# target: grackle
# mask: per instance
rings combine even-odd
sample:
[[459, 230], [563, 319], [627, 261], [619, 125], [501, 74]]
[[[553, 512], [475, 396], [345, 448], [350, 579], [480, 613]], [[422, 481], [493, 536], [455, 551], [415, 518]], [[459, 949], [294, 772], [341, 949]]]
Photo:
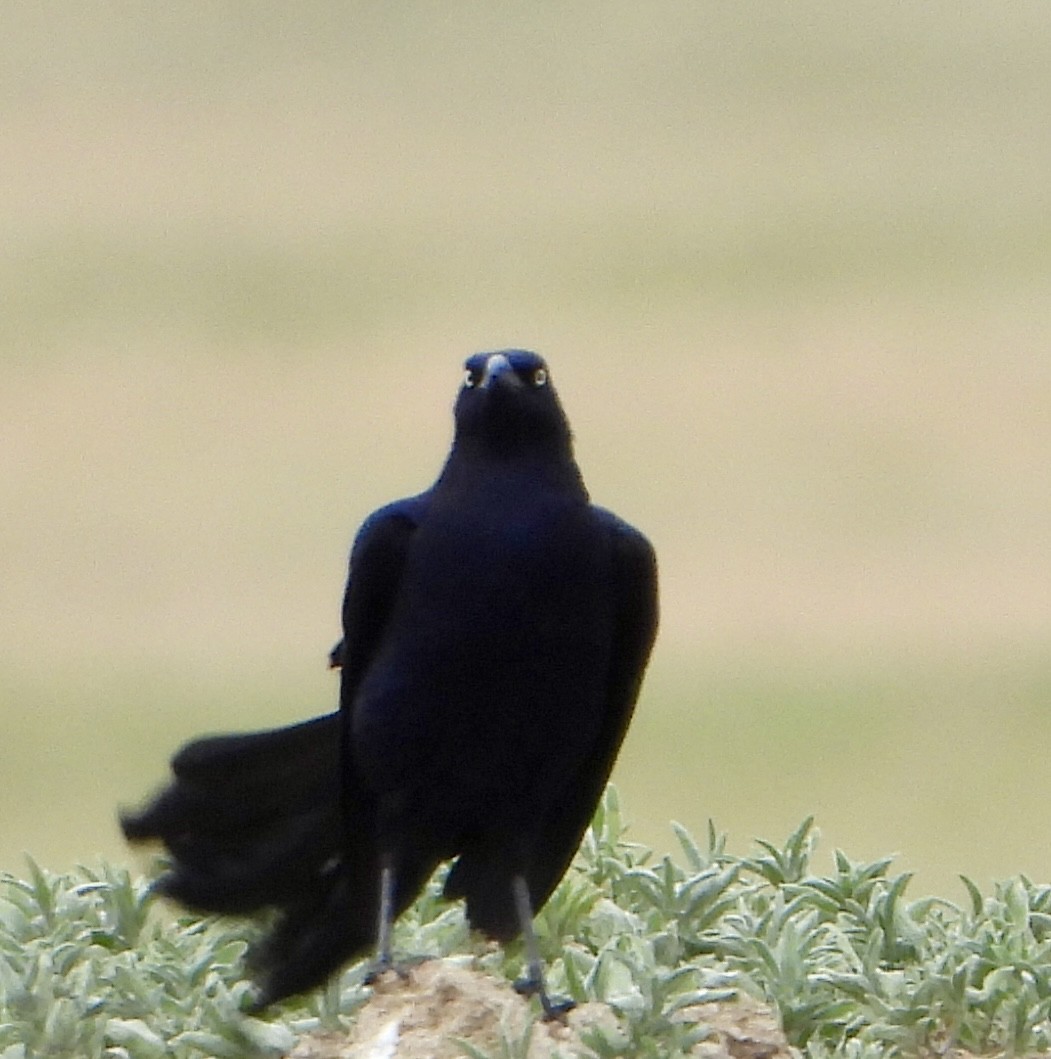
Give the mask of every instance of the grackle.
[[122, 830], [130, 841], [161, 839], [170, 864], [156, 884], [158, 891], [196, 910], [236, 914], [276, 909], [271, 931], [251, 957], [262, 1006], [318, 985], [351, 959], [374, 945], [377, 971], [392, 966], [391, 923], [411, 903], [439, 862], [455, 859], [443, 888], [448, 898], [464, 898], [470, 925], [501, 941], [524, 935], [528, 968], [519, 990], [538, 995], [548, 1017], [562, 1009], [545, 991], [532, 923], [571, 861], [606, 783], [633, 710], [657, 626], [656, 560], [645, 536], [590, 501], [573, 456], [570, 430], [544, 361], [532, 352], [511, 350], [470, 356], [456, 403], [453, 447], [433, 488], [372, 513], [355, 537], [342, 609], [343, 638], [329, 658], [342, 671], [339, 711], [279, 730], [201, 738], [183, 747], [172, 760], [172, 782], [139, 812], [121, 814]]

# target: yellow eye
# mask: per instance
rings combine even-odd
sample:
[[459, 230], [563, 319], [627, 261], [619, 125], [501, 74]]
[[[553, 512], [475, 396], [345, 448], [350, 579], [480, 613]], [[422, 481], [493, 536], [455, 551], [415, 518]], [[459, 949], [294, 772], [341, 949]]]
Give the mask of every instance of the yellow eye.
[[548, 380], [548, 374], [545, 368], [538, 368], [533, 372], [532, 379], [532, 384], [536, 387], [544, 386]]

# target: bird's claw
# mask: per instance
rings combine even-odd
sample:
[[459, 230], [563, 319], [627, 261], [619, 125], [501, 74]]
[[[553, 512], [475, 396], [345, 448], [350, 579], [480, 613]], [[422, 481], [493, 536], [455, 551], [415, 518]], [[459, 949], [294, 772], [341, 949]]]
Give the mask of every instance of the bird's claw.
[[565, 1016], [577, 1006], [577, 1002], [567, 997], [552, 997], [548, 995], [542, 981], [528, 976], [516, 980], [513, 985], [516, 992], [525, 997], [538, 996], [543, 1012], [544, 1021], [552, 1021], [565, 1022]]
[[363, 980], [364, 985], [374, 985], [387, 971], [392, 971], [403, 981], [408, 980], [411, 970], [434, 957], [427, 955], [416, 955], [402, 958], [396, 961], [392, 959], [377, 959], [368, 970]]
[[369, 968], [364, 977], [363, 984], [368, 985], [373, 985], [389, 970], [393, 969], [393, 965], [388, 962], [380, 962], [378, 961]]

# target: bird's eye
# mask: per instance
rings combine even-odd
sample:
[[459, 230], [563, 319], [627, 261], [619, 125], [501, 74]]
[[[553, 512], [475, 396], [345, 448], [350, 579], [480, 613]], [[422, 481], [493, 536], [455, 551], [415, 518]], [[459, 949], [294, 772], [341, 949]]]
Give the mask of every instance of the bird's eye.
[[532, 384], [536, 387], [542, 387], [548, 382], [548, 374], [545, 368], [537, 368], [532, 375]]
[[478, 373], [471, 369], [467, 369], [464, 373], [463, 384], [465, 388], [474, 388], [478, 380]]

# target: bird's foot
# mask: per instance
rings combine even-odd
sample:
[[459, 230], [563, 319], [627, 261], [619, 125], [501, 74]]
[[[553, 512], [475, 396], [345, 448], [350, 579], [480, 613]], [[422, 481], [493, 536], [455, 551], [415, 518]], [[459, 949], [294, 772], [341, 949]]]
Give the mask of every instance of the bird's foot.
[[412, 969], [434, 958], [429, 955], [411, 955], [394, 960], [388, 957], [375, 960], [367, 972], [363, 981], [365, 985], [372, 985], [388, 971], [392, 971], [403, 981], [408, 979]]
[[542, 979], [531, 976], [527, 976], [514, 981], [514, 989], [518, 994], [527, 997], [537, 996], [542, 1008], [544, 1021], [552, 1021], [565, 1022], [565, 1016], [578, 1005], [575, 1001], [567, 997], [552, 997], [547, 992]]

